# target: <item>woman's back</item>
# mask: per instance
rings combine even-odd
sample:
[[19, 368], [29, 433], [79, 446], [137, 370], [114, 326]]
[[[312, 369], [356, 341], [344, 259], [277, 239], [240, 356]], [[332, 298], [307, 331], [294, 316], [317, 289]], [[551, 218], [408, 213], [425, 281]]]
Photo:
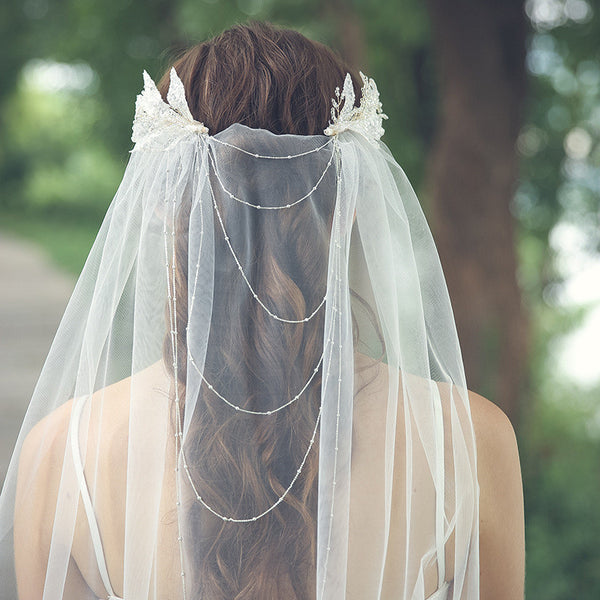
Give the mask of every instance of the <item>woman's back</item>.
[[[77, 412], [76, 419], [89, 422], [83, 484], [94, 490], [93, 517], [80, 508], [76, 522], [72, 555], [77, 566], [68, 583], [82, 600], [88, 597], [106, 598], [108, 594], [98, 562], [106, 564], [107, 576], [117, 596], [123, 595], [127, 476], [125, 469], [127, 463], [130, 395], [132, 386], [151, 397], [169, 388], [169, 377], [162, 363], [156, 363], [132, 377], [121, 381], [98, 393]], [[356, 398], [354, 409], [352, 484], [349, 530], [349, 574], [346, 596], [347, 600], [371, 597], [373, 589], [380, 589], [381, 600], [396, 598], [403, 585], [403, 574], [397, 566], [405, 563], [403, 555], [406, 535], [405, 508], [401, 500], [393, 503], [385, 561], [380, 560], [385, 548], [372, 532], [382, 530], [385, 496], [383, 479], [373, 472], [373, 465], [381, 464], [384, 449], [387, 406], [381, 392], [388, 387], [386, 365], [379, 363], [374, 381], [370, 375], [368, 385]], [[481, 555], [483, 589], [490, 600], [520, 597], [522, 580], [522, 516], [519, 512], [520, 476], [514, 434], [505, 416], [489, 402], [476, 394], [469, 394], [480, 458], [481, 498], [480, 509], [482, 530], [487, 540], [499, 540]], [[177, 546], [178, 528], [172, 512], [176, 494], [173, 481], [165, 480], [159, 510], [154, 598], [181, 598], [180, 569]], [[28, 436], [23, 453], [22, 472], [31, 471], [26, 458], [43, 451], [49, 463], [60, 461], [67, 448], [69, 427], [80, 427], [70, 416], [74, 405], [70, 402], [41, 422]], [[41, 482], [36, 497], [18, 497], [20, 519], [15, 523], [17, 540], [27, 540], [40, 534], [49, 524], [46, 506], [55, 506], [54, 498], [59, 482], [50, 477]], [[398, 412], [394, 473], [394, 481], [401, 499], [405, 474], [403, 411]], [[163, 437], [162, 407], [148, 411], [145, 427], [149, 446]], [[438, 591], [437, 561], [432, 559], [424, 581], [428, 599]], [[356, 386], [359, 390], [367, 382], [360, 369], [374, 364], [371, 358], [356, 354]], [[22, 567], [30, 574], [36, 570], [25, 563], [33, 559], [28, 543], [16, 548]], [[445, 543], [445, 571], [454, 573], [453, 535]], [[449, 390], [441, 385], [440, 393], [446, 429], [449, 421]], [[434, 518], [435, 506], [421, 507], [425, 520]], [[95, 548], [91, 530], [97, 525], [102, 545]], [[165, 465], [165, 474], [175, 469], [174, 451], [165, 454], [174, 458]], [[453, 488], [452, 473], [447, 473], [447, 485]], [[52, 531], [45, 531], [41, 539], [50, 539]], [[34, 579], [22, 584], [36, 584]]]

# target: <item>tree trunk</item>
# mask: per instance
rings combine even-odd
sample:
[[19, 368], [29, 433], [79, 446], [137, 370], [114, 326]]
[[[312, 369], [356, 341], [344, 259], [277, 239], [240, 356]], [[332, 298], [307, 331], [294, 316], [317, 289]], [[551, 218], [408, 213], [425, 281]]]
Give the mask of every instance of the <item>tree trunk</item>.
[[527, 29], [522, 0], [456, 0], [450, 3], [443, 0], [428, 0], [428, 6], [432, 22], [440, 84], [440, 121], [428, 171], [428, 186], [431, 194], [432, 222], [454, 309], [469, 387], [496, 402], [517, 426], [519, 414], [519, 400], [525, 372], [528, 332], [527, 321], [516, 277], [517, 264], [514, 235], [514, 222], [509, 208], [518, 178], [516, 140], [521, 124], [525, 86], [525, 41]]
[[365, 34], [363, 21], [357, 12], [355, 6], [347, 0], [331, 0], [321, 4], [321, 13], [324, 20], [334, 25], [334, 45], [350, 67], [366, 70], [368, 61], [366, 47]]

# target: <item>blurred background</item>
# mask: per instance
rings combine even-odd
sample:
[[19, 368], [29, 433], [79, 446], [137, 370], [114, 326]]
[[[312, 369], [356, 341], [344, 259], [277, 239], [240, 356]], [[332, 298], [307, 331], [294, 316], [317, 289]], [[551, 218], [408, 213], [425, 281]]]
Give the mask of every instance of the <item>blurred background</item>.
[[0, 389], [0, 477], [2, 481], [23, 414], [64, 307], [128, 160], [135, 96], [141, 89], [143, 68], [157, 80], [178, 51], [247, 19], [267, 20], [294, 28], [329, 45], [377, 81], [387, 120], [385, 140], [415, 186], [436, 237], [455, 311], [470, 388], [495, 401], [509, 415], [519, 438], [525, 493], [527, 552], [527, 598], [534, 600], [600, 599], [600, 592], [600, 114], [600, 0], [369, 0], [15, 0], [0, 3]]

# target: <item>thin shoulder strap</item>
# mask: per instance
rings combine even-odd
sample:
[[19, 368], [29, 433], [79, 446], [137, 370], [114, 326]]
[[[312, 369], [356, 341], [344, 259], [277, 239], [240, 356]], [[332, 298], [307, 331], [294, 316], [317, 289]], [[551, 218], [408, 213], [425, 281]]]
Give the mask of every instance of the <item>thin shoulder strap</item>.
[[75, 472], [89, 527], [89, 529], [99, 571], [102, 581], [110, 598], [116, 598], [109, 577], [101, 540], [99, 529], [92, 502], [87, 485], [84, 472], [80, 451], [79, 440], [79, 429], [81, 416], [87, 397], [74, 400], [70, 429], [71, 447]]
[[438, 587], [440, 588], [444, 585], [445, 579], [445, 543], [444, 539], [445, 503], [445, 445], [443, 415], [440, 392], [437, 383], [432, 381], [433, 399], [433, 407], [435, 435], [436, 469], [435, 478], [436, 500], [436, 518], [435, 529], [438, 571]]

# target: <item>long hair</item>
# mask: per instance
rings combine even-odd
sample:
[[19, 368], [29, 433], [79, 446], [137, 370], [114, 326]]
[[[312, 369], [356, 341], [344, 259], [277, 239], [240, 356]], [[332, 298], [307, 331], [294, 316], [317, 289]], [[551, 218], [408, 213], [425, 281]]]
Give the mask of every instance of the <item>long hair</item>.
[[[259, 22], [237, 26], [190, 49], [173, 64], [184, 85], [191, 114], [215, 134], [236, 123], [281, 134], [321, 135], [330, 118], [331, 99], [349, 71], [357, 91], [357, 75], [330, 49], [295, 32]], [[284, 598], [291, 600], [307, 600], [314, 597], [315, 579], [318, 443], [283, 503], [255, 522], [243, 524], [224, 522], [193, 502], [185, 519], [194, 528], [186, 533], [193, 546], [187, 549], [195, 563], [194, 596], [214, 600]], [[241, 506], [258, 514], [280, 497], [289, 484], [289, 472], [299, 464], [310, 441], [319, 408], [321, 381], [320, 372], [303, 394], [303, 400], [265, 420], [251, 414], [242, 419], [202, 386], [184, 447], [189, 467], [204, 499], [225, 514], [235, 514]], [[213, 311], [227, 311], [226, 318], [212, 318], [221, 327], [215, 336], [221, 342], [209, 344], [204, 369], [207, 381], [219, 381], [227, 395], [250, 409], [256, 407], [256, 390], [260, 390], [260, 407], [274, 407], [307, 380], [323, 349], [324, 311], [306, 323], [283, 329], [254, 304], [215, 302]], [[248, 261], [265, 300], [274, 312], [300, 319], [318, 303], [320, 290], [325, 289], [327, 276], [327, 236], [314, 236], [314, 223], [301, 207], [296, 212], [276, 211], [264, 218], [264, 233]], [[177, 320], [179, 356], [186, 356], [188, 228], [191, 207], [183, 204], [177, 218], [176, 274]], [[220, 275], [216, 264], [214, 298], [230, 298], [236, 284]], [[322, 206], [323, 227], [331, 227], [335, 197]], [[231, 260], [223, 241], [215, 241], [215, 262]], [[182, 399], [185, 393], [186, 367], [184, 360], [176, 376]], [[171, 342], [167, 334], [164, 345], [165, 363], [170, 366]], [[158, 86], [164, 97], [169, 85], [168, 70]], [[307, 244], [305, 240], [317, 237], [323, 243]], [[286, 465], [285, 473], [279, 473], [276, 465]], [[245, 318], [234, 312], [243, 306]], [[292, 265], [295, 280], [288, 276]]]

